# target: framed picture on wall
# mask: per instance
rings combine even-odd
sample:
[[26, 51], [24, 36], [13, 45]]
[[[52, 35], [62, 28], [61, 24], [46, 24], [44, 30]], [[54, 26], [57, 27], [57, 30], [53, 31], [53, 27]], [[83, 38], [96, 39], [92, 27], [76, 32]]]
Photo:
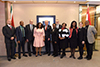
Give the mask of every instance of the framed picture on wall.
[[55, 24], [55, 15], [37, 15], [37, 23], [40, 22], [44, 25], [45, 25], [45, 20], [48, 20], [50, 26], [51, 24], [51, 27], [54, 22]]

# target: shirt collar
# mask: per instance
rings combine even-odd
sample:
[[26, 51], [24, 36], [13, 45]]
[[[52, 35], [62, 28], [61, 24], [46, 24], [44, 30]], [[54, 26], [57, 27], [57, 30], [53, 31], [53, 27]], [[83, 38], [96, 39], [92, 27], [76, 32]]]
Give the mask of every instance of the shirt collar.
[[10, 24], [6, 24], [10, 27], [12, 26]]

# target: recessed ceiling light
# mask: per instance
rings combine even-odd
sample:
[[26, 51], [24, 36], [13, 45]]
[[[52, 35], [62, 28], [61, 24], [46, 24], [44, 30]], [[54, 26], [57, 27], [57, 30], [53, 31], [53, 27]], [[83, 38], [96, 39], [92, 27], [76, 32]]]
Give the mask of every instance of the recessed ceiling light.
[[15, 0], [14, 2], [16, 2]]
[[73, 2], [76, 3], [76, 1]]

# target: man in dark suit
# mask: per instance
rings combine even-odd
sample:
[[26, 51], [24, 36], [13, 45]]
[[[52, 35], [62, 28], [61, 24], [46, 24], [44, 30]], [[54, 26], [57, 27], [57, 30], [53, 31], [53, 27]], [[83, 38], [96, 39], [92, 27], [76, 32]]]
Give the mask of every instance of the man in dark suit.
[[92, 59], [93, 51], [93, 45], [95, 41], [95, 37], [94, 36], [97, 32], [94, 26], [89, 25], [89, 21], [86, 21], [85, 23], [86, 27], [85, 25], [86, 33], [86, 42], [85, 40], [87, 51], [87, 56], [85, 57], [87, 60], [91, 60]]
[[59, 38], [58, 33], [55, 22], [53, 25], [53, 28], [51, 32], [52, 36], [52, 42], [53, 48], [53, 52], [52, 56], [56, 57], [57, 55], [58, 57], [58, 38], [59, 40], [58, 36]]
[[22, 21], [20, 21], [20, 27], [19, 25], [16, 29], [16, 33], [18, 45], [18, 51], [19, 55], [18, 58], [21, 59], [21, 48], [22, 46], [23, 56], [27, 57], [27, 55], [25, 55], [25, 39], [26, 41], [25, 36], [25, 29], [23, 25], [24, 25], [24, 22]]
[[83, 48], [85, 43], [86, 37], [85, 33], [86, 34], [85, 28], [83, 28], [83, 23], [81, 21], [79, 24], [80, 28], [78, 30], [78, 42], [80, 57], [79, 55], [78, 59], [83, 59]]
[[[61, 29], [62, 27], [63, 26], [59, 24], [59, 20], [57, 18], [56, 21], [56, 26], [57, 30]], [[59, 54], [59, 56], [61, 51], [60, 47], [60, 43], [59, 42], [60, 42], [58, 38], [58, 48]]]
[[30, 20], [30, 24], [26, 25], [26, 35], [27, 47], [29, 56], [31, 56], [31, 48], [32, 46], [33, 54], [35, 54], [35, 47], [33, 46], [34, 38], [33, 36], [35, 25], [33, 25], [33, 20]]
[[7, 57], [8, 61], [11, 61], [11, 57], [13, 59], [17, 59], [14, 57], [15, 53], [14, 55], [15, 49], [15, 29], [12, 25], [11, 27], [11, 20], [9, 18], [7, 21], [7, 25], [3, 27], [2, 31], [5, 38], [6, 49], [7, 53]]
[[45, 32], [45, 48], [46, 52], [43, 54], [48, 54], [49, 57], [51, 53], [51, 50], [50, 39], [51, 27], [52, 26], [48, 25], [48, 19], [47, 21], [46, 19], [44, 28]]

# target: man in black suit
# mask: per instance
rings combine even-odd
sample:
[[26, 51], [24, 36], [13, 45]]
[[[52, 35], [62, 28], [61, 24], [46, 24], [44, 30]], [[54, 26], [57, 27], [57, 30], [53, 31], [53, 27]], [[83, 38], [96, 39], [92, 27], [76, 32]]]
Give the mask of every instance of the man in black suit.
[[53, 52], [52, 56], [56, 57], [57, 55], [58, 57], [58, 38], [59, 40], [58, 36], [59, 38], [58, 33], [55, 22], [53, 25], [53, 28], [51, 32], [52, 36], [52, 42], [53, 48]]
[[83, 29], [83, 23], [81, 21], [79, 24], [80, 28], [78, 30], [78, 42], [80, 57], [79, 55], [78, 59], [83, 59], [83, 48], [85, 43], [86, 37], [86, 32], [84, 27]]
[[25, 55], [25, 41], [26, 41], [25, 37], [25, 33], [24, 22], [22, 21], [20, 21], [20, 27], [19, 25], [16, 29], [16, 33], [18, 45], [18, 51], [19, 55], [18, 58], [21, 59], [21, 48], [22, 46], [23, 56], [27, 57], [27, 55]]
[[[61, 29], [62, 27], [63, 26], [59, 24], [59, 20], [57, 18], [56, 21], [56, 26], [57, 30]], [[58, 48], [59, 54], [59, 56], [61, 51], [60, 47], [60, 43], [59, 42], [60, 42], [58, 38]]]
[[52, 26], [48, 25], [48, 19], [47, 21], [46, 19], [44, 28], [45, 32], [45, 48], [46, 52], [43, 54], [48, 54], [49, 57], [51, 53], [51, 50], [50, 39], [51, 27]]
[[7, 21], [7, 25], [3, 27], [2, 31], [5, 38], [6, 49], [7, 53], [7, 57], [8, 61], [11, 61], [11, 57], [13, 59], [17, 59], [14, 57], [15, 53], [14, 55], [15, 49], [15, 29], [12, 25], [11, 27], [11, 20], [9, 18]]
[[30, 24], [26, 25], [26, 35], [27, 47], [29, 56], [31, 56], [31, 48], [32, 46], [33, 54], [35, 54], [35, 47], [33, 46], [34, 38], [33, 36], [35, 25], [33, 25], [33, 20], [30, 20]]

